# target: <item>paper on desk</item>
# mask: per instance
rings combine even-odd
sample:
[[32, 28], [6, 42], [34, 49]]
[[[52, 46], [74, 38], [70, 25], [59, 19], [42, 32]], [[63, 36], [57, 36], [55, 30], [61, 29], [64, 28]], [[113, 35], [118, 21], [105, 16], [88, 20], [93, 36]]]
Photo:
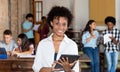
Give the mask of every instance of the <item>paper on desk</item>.
[[110, 41], [111, 41], [110, 36], [112, 36], [112, 34], [105, 34], [104, 37], [104, 44]]
[[35, 58], [35, 55], [27, 54], [22, 54], [17, 56], [19, 57], [17, 58]]
[[35, 24], [33, 28], [33, 30], [37, 31], [40, 25], [41, 24]]

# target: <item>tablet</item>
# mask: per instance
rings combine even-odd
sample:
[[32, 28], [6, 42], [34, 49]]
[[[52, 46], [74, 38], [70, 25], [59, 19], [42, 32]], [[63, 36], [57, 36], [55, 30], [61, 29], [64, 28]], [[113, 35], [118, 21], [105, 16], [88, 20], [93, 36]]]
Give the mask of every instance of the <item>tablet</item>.
[[[68, 56], [68, 59], [69, 63], [73, 63], [75, 61], [79, 59], [80, 55], [70, 55], [64, 54], [60, 56], [60, 60], [62, 58], [67, 58]], [[63, 68], [60, 64], [56, 64], [55, 67], [55, 69]]]

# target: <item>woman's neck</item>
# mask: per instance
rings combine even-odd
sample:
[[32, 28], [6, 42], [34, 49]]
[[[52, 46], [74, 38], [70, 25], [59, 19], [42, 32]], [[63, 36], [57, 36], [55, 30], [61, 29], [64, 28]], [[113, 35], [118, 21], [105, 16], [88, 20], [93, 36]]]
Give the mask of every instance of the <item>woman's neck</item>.
[[94, 29], [90, 29], [92, 33], [94, 30]]
[[94, 29], [91, 29], [90, 34], [93, 35], [93, 33]]
[[112, 31], [113, 29], [114, 28], [110, 29], [108, 28], [109, 31]]
[[59, 37], [55, 35], [52, 36], [54, 42], [55, 41], [62, 41], [63, 39], [63, 37]]

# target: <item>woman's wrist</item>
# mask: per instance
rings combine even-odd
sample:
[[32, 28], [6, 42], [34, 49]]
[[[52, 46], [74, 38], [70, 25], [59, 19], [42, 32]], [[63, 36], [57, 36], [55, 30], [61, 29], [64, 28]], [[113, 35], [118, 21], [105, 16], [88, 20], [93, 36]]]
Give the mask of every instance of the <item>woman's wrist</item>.
[[70, 69], [68, 70], [64, 71], [66, 72], [74, 72], [74, 70]]

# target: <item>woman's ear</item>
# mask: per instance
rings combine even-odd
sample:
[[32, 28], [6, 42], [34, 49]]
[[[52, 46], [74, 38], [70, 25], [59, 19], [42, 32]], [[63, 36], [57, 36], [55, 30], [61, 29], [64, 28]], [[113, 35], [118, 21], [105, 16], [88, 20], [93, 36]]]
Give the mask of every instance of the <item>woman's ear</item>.
[[91, 24], [88, 26], [91, 27]]
[[13, 38], [11, 34], [11, 40]]
[[50, 23], [52, 27], [53, 25], [52, 20]]

